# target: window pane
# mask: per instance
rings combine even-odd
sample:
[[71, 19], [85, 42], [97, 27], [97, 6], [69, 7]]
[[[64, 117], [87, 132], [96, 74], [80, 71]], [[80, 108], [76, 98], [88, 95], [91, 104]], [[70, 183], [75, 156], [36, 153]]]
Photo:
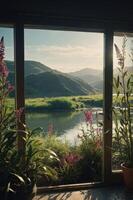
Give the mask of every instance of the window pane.
[[25, 29], [25, 91], [26, 113], [26, 122], [30, 128], [43, 127], [44, 130], [39, 137], [40, 137], [44, 147], [52, 149], [59, 157], [60, 162], [49, 163], [44, 154], [44, 161], [54, 169], [54, 176], [49, 180], [40, 180], [39, 184], [46, 185], [75, 183], [101, 181], [102, 177], [102, 125], [98, 122], [102, 122], [103, 104], [103, 33], [94, 33], [66, 31], [41, 30], [29, 29]]

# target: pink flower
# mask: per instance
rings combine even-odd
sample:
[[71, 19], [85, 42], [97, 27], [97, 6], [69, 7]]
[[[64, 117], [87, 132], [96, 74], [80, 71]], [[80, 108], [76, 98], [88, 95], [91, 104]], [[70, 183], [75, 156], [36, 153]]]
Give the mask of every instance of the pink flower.
[[95, 133], [96, 131], [97, 135], [102, 134], [103, 129], [99, 127], [97, 128], [95, 128]]
[[7, 78], [5, 77], [8, 77], [9, 71], [4, 62], [3, 61], [0, 65], [0, 73], [3, 77]]
[[65, 160], [68, 164], [72, 166], [78, 162], [81, 158], [79, 155], [73, 153], [69, 153], [69, 154], [65, 156]]
[[101, 139], [97, 139], [96, 144], [96, 149], [100, 149], [102, 146], [102, 140]]
[[12, 92], [14, 90], [14, 86], [9, 83], [8, 84], [7, 89], [8, 87], [8, 92]]
[[16, 110], [15, 109], [15, 114], [18, 121], [20, 122], [21, 121], [21, 117], [24, 110], [24, 108], [20, 108]]
[[9, 72], [9, 71], [6, 66], [6, 65], [3, 60], [4, 56], [4, 48], [5, 50], [4, 43], [4, 38], [2, 37], [0, 41], [0, 75], [1, 75], [6, 78], [8, 76]]
[[93, 118], [92, 111], [85, 111], [84, 114], [85, 114], [85, 118], [86, 122], [90, 123], [91, 124], [92, 124]]
[[1, 61], [4, 57], [4, 48], [5, 50], [4, 43], [4, 38], [2, 37], [0, 41], [0, 59]]
[[9, 71], [5, 64], [4, 63], [3, 72], [3, 76], [6, 77], [8, 76], [9, 72]]

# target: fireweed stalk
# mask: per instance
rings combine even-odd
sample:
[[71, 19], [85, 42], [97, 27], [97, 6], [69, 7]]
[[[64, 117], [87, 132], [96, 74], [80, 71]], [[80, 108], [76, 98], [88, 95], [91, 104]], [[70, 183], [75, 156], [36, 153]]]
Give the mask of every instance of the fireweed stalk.
[[89, 111], [85, 111], [84, 113], [86, 125], [86, 128], [83, 127], [81, 130], [82, 132], [82, 134], [78, 134], [78, 138], [80, 139], [82, 143], [86, 143], [86, 140], [87, 142], [89, 138], [89, 143], [93, 143], [95, 146], [95, 150], [100, 149], [101, 149], [102, 145], [102, 138], [103, 132], [102, 125], [99, 121], [98, 118], [98, 114], [97, 112], [95, 113], [96, 117], [96, 121], [94, 124], [94, 116], [92, 110], [87, 110]]
[[[4, 41], [3, 36], [0, 41], [0, 199], [5, 199], [1, 197], [1, 187], [4, 196], [10, 194], [10, 191], [14, 195], [12, 199], [21, 199], [17, 198], [20, 191], [20, 195], [30, 194], [35, 183], [36, 183], [38, 176], [49, 176], [50, 178], [52, 172], [51, 168], [43, 161], [44, 153], [46, 151], [49, 159], [58, 159], [55, 153], [49, 149], [43, 148], [40, 141], [34, 137], [34, 133], [38, 131], [39, 134], [39, 129], [37, 128], [33, 130], [28, 129], [21, 121], [21, 116], [23, 112], [23, 108], [15, 110], [9, 107], [8, 102], [9, 94], [14, 90], [14, 86], [7, 80], [9, 73], [8, 69], [4, 61]], [[17, 142], [19, 133], [24, 140], [25, 147], [23, 152], [22, 148], [21, 150], [17, 149]], [[25, 130], [20, 130], [18, 124], [24, 125]], [[25, 137], [23, 137], [23, 133], [25, 133]], [[22, 195], [22, 199], [26, 199]]]
[[[115, 105], [113, 109], [115, 126], [114, 130], [115, 132], [114, 140], [117, 146], [117, 150], [118, 152], [119, 150], [121, 159], [130, 166], [133, 166], [133, 128], [132, 126], [133, 122], [133, 118], [132, 111], [133, 109], [131, 101], [131, 97], [133, 93], [133, 74], [128, 73], [128, 71], [125, 65], [126, 57], [126, 44], [127, 40], [124, 36], [123, 41], [122, 47], [121, 51], [115, 43], [115, 49], [118, 61], [118, 65], [117, 70], [118, 68], [119, 73], [116, 78], [115, 76], [114, 79], [114, 90], [116, 94]], [[132, 63], [133, 61], [133, 53], [132, 51], [130, 56]]]
[[15, 128], [16, 121], [20, 121], [21, 116], [23, 111], [23, 108], [21, 108], [17, 110], [10, 109], [8, 106], [8, 98], [10, 94], [10, 93], [14, 91], [14, 86], [8, 81], [9, 71], [4, 60], [5, 53], [4, 38], [2, 37], [0, 41], [0, 130], [3, 131], [4, 129]]

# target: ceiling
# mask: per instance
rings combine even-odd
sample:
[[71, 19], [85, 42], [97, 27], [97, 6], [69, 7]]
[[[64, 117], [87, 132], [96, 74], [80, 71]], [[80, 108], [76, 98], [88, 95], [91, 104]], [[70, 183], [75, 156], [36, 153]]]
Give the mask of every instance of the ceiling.
[[77, 1], [73, 0], [47, 0], [39, 1], [41, 0], [31, 1], [24, 1], [26, 0], [20, 1], [10, 1], [6, 1], [6, 0], [2, 2], [0, 7], [3, 8], [0, 12], [0, 21], [13, 22], [19, 22], [17, 21], [23, 22], [29, 24], [42, 24], [49, 20], [53, 21], [55, 24], [54, 20], [62, 22], [62, 24], [66, 25], [69, 20], [69, 25], [71, 20], [75, 20], [76, 23], [85, 22], [85, 21], [101, 23], [100, 27], [103, 23], [111, 23], [109, 24], [115, 23], [124, 24], [129, 27], [133, 22], [133, 11], [132, 13], [133, 7], [127, 2], [128, 3], [122, 1], [118, 2], [119, 1], [107, 1], [109, 0], [103, 1], [91, 1], [87, 1], [81, 0]]

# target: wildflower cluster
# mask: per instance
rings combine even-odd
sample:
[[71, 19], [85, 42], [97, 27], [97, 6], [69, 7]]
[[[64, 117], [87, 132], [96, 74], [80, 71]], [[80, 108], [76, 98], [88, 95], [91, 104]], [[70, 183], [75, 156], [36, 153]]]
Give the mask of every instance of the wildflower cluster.
[[63, 163], [62, 161], [63, 164], [66, 163], [70, 166], [74, 166], [81, 158], [81, 156], [75, 153], [72, 153], [72, 152], [68, 154], [63, 158]]
[[85, 129], [84, 127], [80, 130], [82, 130], [82, 134], [78, 134], [78, 138], [80, 139], [82, 143], [87, 142], [89, 139], [89, 142], [93, 144], [95, 146], [95, 150], [100, 149], [101, 149], [102, 145], [102, 137], [103, 133], [102, 124], [103, 123], [99, 122], [98, 118], [98, 114], [97, 112], [95, 113], [96, 117], [96, 121], [94, 124], [94, 115], [92, 111], [91, 110], [85, 111], [84, 113], [86, 125]]
[[[8, 102], [8, 98], [10, 93], [14, 91], [14, 86], [8, 81], [9, 71], [4, 60], [5, 50], [4, 42], [4, 38], [2, 37], [0, 41], [0, 127], [2, 130], [2, 127], [5, 128], [9, 127], [11, 120], [13, 125], [13, 121], [18, 120], [19, 122], [23, 111], [23, 108], [21, 108], [17, 110], [9, 109]], [[5, 121], [6, 123], [6, 124], [4, 123]]]

